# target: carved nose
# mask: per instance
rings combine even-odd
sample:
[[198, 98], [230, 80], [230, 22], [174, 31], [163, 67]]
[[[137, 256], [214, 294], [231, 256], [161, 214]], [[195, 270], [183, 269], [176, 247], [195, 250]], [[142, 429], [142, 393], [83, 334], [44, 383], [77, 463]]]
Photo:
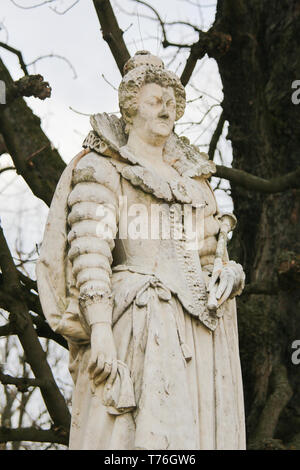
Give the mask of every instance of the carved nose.
[[165, 119], [169, 118], [169, 113], [167, 109], [165, 104], [164, 104], [162, 109], [159, 114], [159, 117], [162, 118], [167, 118]]

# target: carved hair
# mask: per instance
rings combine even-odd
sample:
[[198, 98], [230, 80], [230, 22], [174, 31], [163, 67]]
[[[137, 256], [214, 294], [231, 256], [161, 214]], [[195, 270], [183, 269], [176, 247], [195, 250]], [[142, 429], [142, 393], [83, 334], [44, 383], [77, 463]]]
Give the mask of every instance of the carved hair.
[[122, 116], [126, 124], [126, 130], [128, 131], [132, 123], [132, 119], [137, 111], [137, 97], [139, 92], [143, 85], [151, 83], [156, 83], [163, 87], [171, 87], [173, 88], [176, 101], [176, 120], [180, 119], [184, 114], [186, 103], [186, 97], [185, 90], [179, 78], [171, 71], [150, 64], [148, 65], [142, 65], [129, 71], [123, 78], [119, 88], [119, 104]]

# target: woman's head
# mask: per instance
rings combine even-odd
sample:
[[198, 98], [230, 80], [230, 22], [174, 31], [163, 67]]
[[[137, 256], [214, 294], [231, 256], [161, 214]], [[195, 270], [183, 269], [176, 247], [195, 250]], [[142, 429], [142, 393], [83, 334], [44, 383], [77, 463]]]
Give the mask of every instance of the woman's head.
[[175, 115], [175, 120], [180, 119], [184, 113], [186, 103], [185, 90], [178, 77], [172, 72], [164, 69], [163, 62], [157, 57], [153, 56], [149, 53], [143, 51], [138, 53], [128, 61], [124, 68], [125, 74], [119, 88], [119, 103], [122, 116], [126, 124], [127, 134], [129, 132], [138, 109], [139, 98], [140, 92], [144, 85], [153, 84], [159, 85], [163, 89], [173, 90], [176, 104]]

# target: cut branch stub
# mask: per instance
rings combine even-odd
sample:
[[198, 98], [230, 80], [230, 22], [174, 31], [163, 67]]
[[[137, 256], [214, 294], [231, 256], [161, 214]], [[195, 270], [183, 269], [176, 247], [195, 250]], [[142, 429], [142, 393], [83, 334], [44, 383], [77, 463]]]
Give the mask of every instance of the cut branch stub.
[[231, 45], [232, 39], [231, 35], [223, 32], [217, 31], [212, 28], [206, 33], [206, 51], [209, 56], [214, 58], [218, 58], [227, 53]]
[[48, 82], [45, 82], [42, 76], [38, 74], [39, 75], [33, 75], [25, 76], [18, 80], [14, 82], [7, 87], [6, 102], [7, 105], [11, 103], [14, 100], [20, 97], [28, 97], [32, 96], [44, 100], [51, 96], [51, 88]]

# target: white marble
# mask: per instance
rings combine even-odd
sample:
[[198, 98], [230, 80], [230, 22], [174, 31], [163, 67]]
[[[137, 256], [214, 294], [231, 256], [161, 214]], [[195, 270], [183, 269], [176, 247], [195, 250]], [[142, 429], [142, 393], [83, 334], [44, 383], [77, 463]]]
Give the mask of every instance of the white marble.
[[230, 217], [219, 214], [215, 197], [207, 179], [215, 172], [215, 164], [184, 138], [180, 138], [173, 133], [174, 122], [184, 114], [185, 92], [177, 76], [165, 69], [160, 59], [143, 52], [137, 54], [127, 63], [119, 91], [121, 118], [103, 113], [91, 117], [92, 130], [84, 142], [84, 150], [67, 166], [58, 184], [50, 209], [37, 270], [38, 287], [44, 312], [53, 330], [66, 336], [70, 347], [70, 369], [74, 382], [70, 449], [245, 449], [244, 412], [236, 317], [235, 296], [242, 292], [245, 277], [241, 265], [228, 260], [226, 243]]

